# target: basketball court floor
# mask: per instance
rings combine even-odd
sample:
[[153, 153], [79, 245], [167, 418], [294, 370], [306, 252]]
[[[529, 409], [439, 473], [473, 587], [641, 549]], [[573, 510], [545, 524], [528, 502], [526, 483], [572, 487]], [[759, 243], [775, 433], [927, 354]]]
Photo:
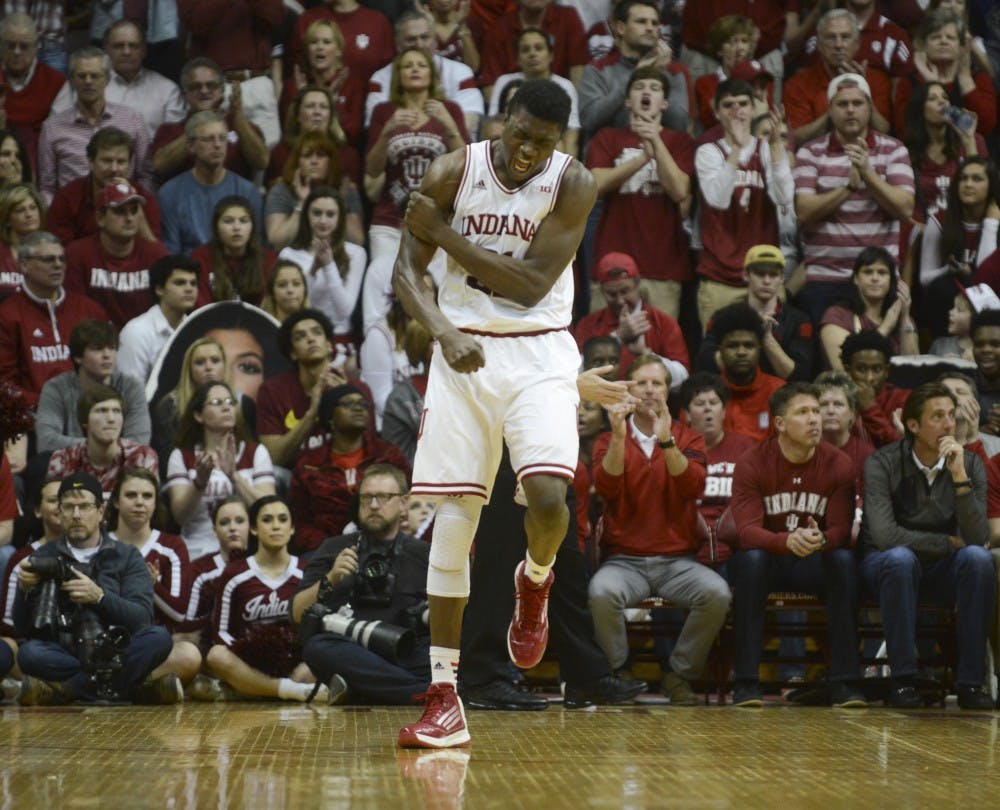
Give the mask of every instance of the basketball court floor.
[[404, 751], [394, 748], [396, 730], [419, 715], [412, 709], [314, 707], [283, 703], [190, 704], [167, 708], [3, 708], [0, 717], [0, 808], [266, 808], [270, 810], [381, 808], [574, 808], [677, 808], [997, 807], [1000, 802], [1000, 713], [965, 713], [954, 707], [903, 712], [876, 708], [850, 711], [786, 706], [780, 701], [755, 710], [722, 707], [672, 708], [655, 702], [568, 712], [557, 704], [535, 713], [469, 712], [473, 742], [468, 748], [445, 751]]

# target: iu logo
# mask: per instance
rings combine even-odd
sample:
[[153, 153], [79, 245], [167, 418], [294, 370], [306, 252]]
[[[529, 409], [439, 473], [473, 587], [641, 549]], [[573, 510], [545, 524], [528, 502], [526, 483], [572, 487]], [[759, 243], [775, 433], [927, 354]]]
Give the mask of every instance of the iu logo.
[[355, 41], [357, 46], [361, 51], [367, 48], [370, 42], [370, 39], [368, 35], [362, 33], [357, 35]]
[[795, 484], [801, 485], [802, 481], [801, 477], [792, 477], [792, 483]]

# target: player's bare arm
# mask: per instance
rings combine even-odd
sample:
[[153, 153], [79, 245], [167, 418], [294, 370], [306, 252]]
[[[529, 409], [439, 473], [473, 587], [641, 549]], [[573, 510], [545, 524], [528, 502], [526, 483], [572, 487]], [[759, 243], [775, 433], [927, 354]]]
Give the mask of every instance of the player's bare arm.
[[[409, 315], [417, 320], [439, 342], [445, 360], [454, 370], [465, 373], [472, 372], [481, 367], [485, 360], [480, 344], [472, 336], [460, 331], [446, 318], [437, 305], [433, 289], [424, 280], [426, 269], [436, 249], [434, 245], [417, 239], [408, 229], [404, 228], [393, 272], [393, 288], [397, 297]], [[464, 149], [437, 158], [426, 173], [421, 189], [434, 197], [435, 205], [441, 205], [445, 211], [450, 211], [457, 192], [464, 166]]]
[[[553, 211], [537, 230], [525, 257], [517, 259], [495, 253], [473, 244], [452, 228], [446, 217], [446, 210], [440, 201], [447, 193], [454, 201], [460, 176], [452, 167], [447, 176], [432, 177], [433, 170], [450, 156], [436, 160], [427, 175], [423, 192], [411, 195], [406, 214], [406, 223], [410, 231], [420, 240], [442, 248], [472, 276], [501, 296], [524, 306], [534, 306], [548, 293], [568, 264], [572, 261], [583, 235], [587, 217], [596, 199], [598, 186], [590, 172], [575, 160], [571, 163], [561, 184]], [[445, 186], [438, 190], [438, 182]]]

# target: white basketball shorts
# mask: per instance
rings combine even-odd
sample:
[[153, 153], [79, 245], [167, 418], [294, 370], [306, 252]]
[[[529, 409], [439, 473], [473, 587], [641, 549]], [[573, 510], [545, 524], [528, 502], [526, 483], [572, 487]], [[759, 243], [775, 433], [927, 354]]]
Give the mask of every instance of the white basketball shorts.
[[444, 359], [439, 347], [434, 348], [414, 466], [412, 492], [425, 496], [473, 495], [489, 500], [506, 439], [517, 480], [541, 473], [573, 480], [578, 457], [577, 410], [579, 399], [576, 382], [580, 361], [577, 345], [566, 329], [535, 335], [512, 337], [474, 335], [484, 349], [485, 365], [471, 375], [455, 372]]

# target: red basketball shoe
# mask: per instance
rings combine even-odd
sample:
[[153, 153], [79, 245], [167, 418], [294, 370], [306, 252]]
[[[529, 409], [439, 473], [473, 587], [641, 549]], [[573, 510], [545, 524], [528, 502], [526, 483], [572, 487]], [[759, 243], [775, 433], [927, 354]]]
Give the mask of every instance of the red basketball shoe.
[[399, 733], [397, 743], [401, 748], [447, 748], [467, 745], [471, 740], [467, 727], [463, 704], [452, 683], [432, 683], [424, 695], [418, 697], [424, 701], [424, 711], [420, 720], [403, 728]]
[[515, 570], [515, 612], [508, 631], [508, 649], [511, 660], [521, 669], [529, 669], [535, 666], [542, 658], [546, 649], [548, 638], [548, 623], [547, 612], [549, 592], [554, 580], [554, 573], [550, 571], [544, 583], [538, 585], [531, 581], [524, 572], [526, 562], [522, 561]]

